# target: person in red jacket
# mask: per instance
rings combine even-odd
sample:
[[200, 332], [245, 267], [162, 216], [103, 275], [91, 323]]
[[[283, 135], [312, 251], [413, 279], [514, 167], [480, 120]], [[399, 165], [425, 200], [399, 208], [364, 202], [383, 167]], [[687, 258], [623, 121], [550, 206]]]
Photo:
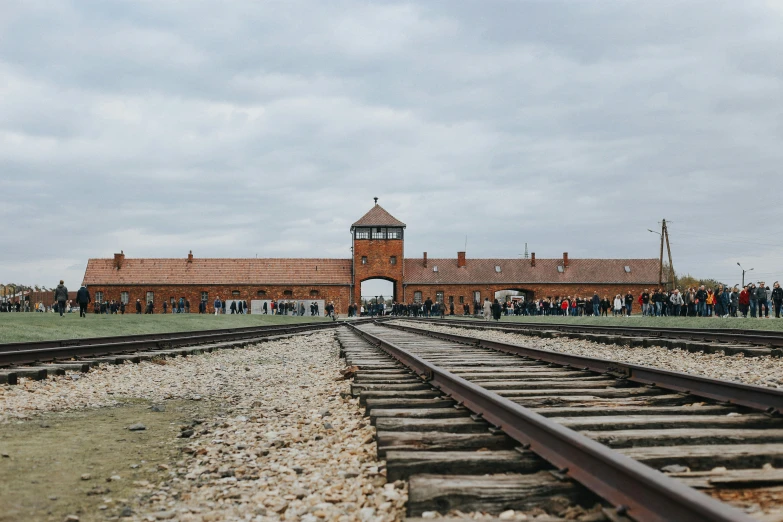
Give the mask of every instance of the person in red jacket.
[[564, 298], [561, 304], [562, 315], [567, 316], [569, 307], [569, 302], [567, 298]]
[[750, 298], [747, 285], [742, 290], [739, 295], [739, 308], [740, 312], [744, 318], [747, 318], [748, 311], [750, 303]]

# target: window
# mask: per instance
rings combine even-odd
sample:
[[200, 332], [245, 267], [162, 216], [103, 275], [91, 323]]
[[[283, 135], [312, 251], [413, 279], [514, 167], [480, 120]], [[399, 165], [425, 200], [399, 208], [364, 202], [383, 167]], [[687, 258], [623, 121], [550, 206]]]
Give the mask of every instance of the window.
[[95, 300], [98, 304], [99, 303], [103, 302], [103, 292], [99, 292], [101, 291], [95, 293]]
[[373, 228], [371, 234], [371, 238], [374, 239], [385, 239], [385, 229], [383, 228]]
[[473, 297], [474, 303], [481, 303], [481, 296], [480, 291], [474, 291], [473, 293]]
[[631, 271], [631, 270], [630, 266], [625, 266], [624, 269], [626, 273], [630, 273]]
[[563, 273], [564, 271], [564, 267], [562, 265], [558, 265], [560, 266], [557, 266], [557, 270], [559, 273]]
[[266, 295], [266, 291], [264, 290], [258, 290], [257, 293], [258, 296], [264, 296]]
[[357, 228], [355, 231], [355, 238], [358, 239], [369, 239], [370, 235], [370, 229], [364, 228]]
[[362, 256], [361, 259], [361, 263], [364, 265], [368, 264], [367, 263], [367, 256]]
[[415, 291], [414, 294], [414, 303], [420, 304], [422, 301], [422, 292], [420, 291]]
[[454, 302], [454, 296], [449, 296], [449, 304], [453, 304]]
[[436, 291], [436, 302], [442, 304], [443, 304], [444, 298], [444, 292], [442, 291]]
[[146, 292], [146, 302], [149, 303], [153, 302], [154, 300], [154, 292], [150, 291]]
[[311, 290], [310, 292], [310, 296], [313, 297], [315, 297], [319, 295], [319, 290]]
[[285, 295], [283, 296], [292, 296], [293, 294], [292, 290], [285, 290], [283, 294]]
[[433, 267], [433, 272], [438, 272], [438, 266], [436, 265], [434, 266]]
[[464, 304], [464, 296], [460, 296], [459, 298], [459, 302], [460, 304]]
[[240, 295], [240, 291], [236, 290], [235, 290], [231, 292], [233, 297], [239, 297]]
[[400, 228], [388, 228], [387, 231], [387, 239], [402, 239], [402, 229]]
[[209, 296], [207, 291], [202, 291], [201, 294], [201, 301], [208, 301]]
[[126, 306], [129, 302], [129, 294], [127, 291], [123, 291], [122, 293], [121, 291], [121, 303], [126, 304]]
[[495, 271], [498, 273], [502, 272], [501, 271], [501, 266], [497, 265], [495, 267]]
[[390, 259], [390, 264], [392, 265], [396, 265], [397, 263], [397, 257], [395, 256], [391, 256]]

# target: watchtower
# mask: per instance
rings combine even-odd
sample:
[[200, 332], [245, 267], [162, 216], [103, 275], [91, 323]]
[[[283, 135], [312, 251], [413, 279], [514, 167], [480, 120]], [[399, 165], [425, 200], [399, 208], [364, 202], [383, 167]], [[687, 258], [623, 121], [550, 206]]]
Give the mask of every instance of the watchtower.
[[361, 282], [371, 279], [382, 279], [393, 282], [394, 292], [393, 298], [396, 302], [402, 294], [402, 288], [404, 273], [404, 230], [406, 225], [391, 215], [377, 203], [378, 198], [374, 198], [376, 203], [365, 215], [351, 226], [353, 259], [352, 283], [353, 293], [353, 301], [359, 303], [361, 298]]

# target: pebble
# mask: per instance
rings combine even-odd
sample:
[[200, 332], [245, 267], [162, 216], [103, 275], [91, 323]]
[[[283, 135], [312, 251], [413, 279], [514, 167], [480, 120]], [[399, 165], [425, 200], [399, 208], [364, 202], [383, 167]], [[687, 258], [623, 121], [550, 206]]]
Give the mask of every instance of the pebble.
[[399, 320], [396, 324], [405, 324], [417, 328], [460, 335], [469, 335], [477, 338], [523, 345], [532, 348], [648, 366], [748, 384], [783, 389], [783, 358], [770, 356], [746, 357], [742, 354], [727, 356], [721, 352], [711, 354], [699, 352], [695, 353], [677, 348], [671, 349], [657, 346], [643, 347], [632, 347], [625, 345], [601, 344], [590, 341], [562, 337], [546, 338], [509, 333], [466, 329]]
[[81, 480], [86, 481], [92, 479], [91, 474], [87, 473], [83, 474], [80, 476]]
[[[407, 489], [405, 482], [393, 483], [391, 490], [384, 489], [383, 461], [377, 461], [373, 429], [362, 414], [357, 399], [350, 395], [350, 381], [335, 381], [344, 365], [338, 357], [339, 347], [332, 332], [326, 331], [227, 350], [219, 350], [199, 355], [169, 358], [164, 366], [147, 361], [94, 367], [75, 381], [66, 376], [52, 376], [42, 381], [23, 380], [14, 387], [0, 384], [0, 422], [14, 422], [47, 412], [116, 406], [118, 397], [147, 400], [153, 405], [165, 405], [167, 400], [200, 400], [210, 405], [214, 414], [192, 413], [199, 417], [178, 430], [180, 439], [171, 439], [182, 448], [182, 456], [154, 481], [133, 481], [134, 500], [107, 499], [108, 489], [96, 487], [86, 493], [104, 495], [102, 505], [115, 506], [134, 501], [134, 508], [125, 505], [118, 514], [124, 519], [156, 521], [161, 513], [174, 513], [172, 520], [207, 522], [243, 520], [281, 520], [393, 522], [404, 518]], [[141, 463], [141, 469], [158, 465]]]
[[65, 518], [65, 522], [79, 522], [80, 518], [76, 515], [69, 515]]
[[133, 431], [141, 431], [146, 430], [146, 426], [144, 424], [138, 423], [132, 425], [128, 427], [128, 430]]

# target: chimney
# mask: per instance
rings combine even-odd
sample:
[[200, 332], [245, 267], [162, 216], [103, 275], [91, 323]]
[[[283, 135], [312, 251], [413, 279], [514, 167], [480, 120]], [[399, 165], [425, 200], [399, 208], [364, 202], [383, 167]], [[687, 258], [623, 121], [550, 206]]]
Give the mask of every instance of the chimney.
[[567, 268], [568, 266], [568, 254], [569, 253], [565, 252], [563, 254], [563, 264], [564, 268]]
[[458, 252], [457, 255], [457, 266], [460, 267], [465, 267], [466, 265], [466, 259], [465, 254], [467, 254], [463, 251], [464, 252]]
[[427, 265], [427, 252], [424, 252], [423, 255], [423, 265], [426, 269]]
[[124, 263], [125, 256], [123, 250], [122, 252], [122, 249], [120, 253], [115, 253], [114, 256], [114, 264], [115, 268], [120, 269]]
[[534, 267], [536, 266], [536, 261], [535, 252], [532, 252], [531, 255], [531, 266]]
[[190, 250], [188, 256], [187, 261], [188, 263], [192, 263], [193, 261], [193, 257], [192, 250]]

